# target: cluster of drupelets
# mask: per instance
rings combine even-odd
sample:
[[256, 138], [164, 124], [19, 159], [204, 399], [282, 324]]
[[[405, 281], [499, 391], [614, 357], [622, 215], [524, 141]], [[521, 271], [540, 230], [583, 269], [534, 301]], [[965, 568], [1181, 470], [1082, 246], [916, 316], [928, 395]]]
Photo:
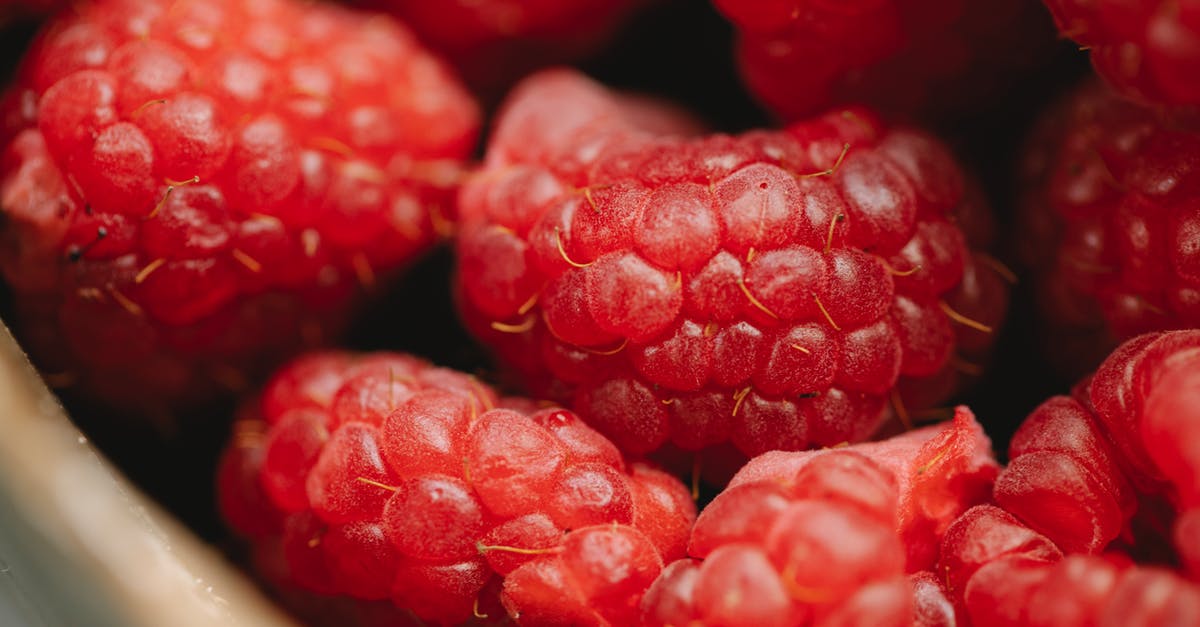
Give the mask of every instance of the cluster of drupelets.
[[[977, 185], [935, 137], [887, 120], [959, 109], [1030, 64], [1046, 21], [1038, 3], [934, 0], [714, 1], [738, 30], [737, 56], [748, 88], [789, 125], [777, 130], [715, 135], [686, 113], [650, 98], [614, 93], [570, 70], [546, 70], [522, 79], [495, 115], [482, 164], [467, 164], [480, 125], [478, 105], [428, 45], [450, 58], [477, 89], [490, 90], [556, 54], [580, 54], [600, 44], [639, 2], [368, 1], [409, 21], [424, 43], [392, 18], [291, 1], [94, 0], [63, 11], [34, 42], [0, 106], [0, 270], [16, 298], [14, 324], [43, 370], [70, 373], [75, 393], [127, 411], [152, 412], [238, 392], [269, 371], [275, 374], [241, 406], [217, 475], [220, 513], [247, 544], [251, 566], [289, 608], [314, 623], [373, 626], [420, 624], [823, 626], [1200, 625], [1200, 330], [1200, 250], [1200, 2], [1046, 1], [1062, 33], [1089, 47], [1100, 76], [1045, 116], [1021, 168], [1021, 259], [1031, 270], [1056, 359], [1073, 374], [1099, 368], [1025, 419], [1000, 465], [982, 428], [965, 406], [943, 423], [917, 428], [911, 422], [981, 375], [1007, 308], [1012, 272], [993, 257], [996, 231]], [[276, 369], [288, 357], [338, 336], [358, 298], [444, 238], [452, 240], [458, 267], [452, 284], [463, 323], [497, 357], [507, 389], [398, 353], [309, 352]], [[701, 476], [720, 492], [697, 513]]]

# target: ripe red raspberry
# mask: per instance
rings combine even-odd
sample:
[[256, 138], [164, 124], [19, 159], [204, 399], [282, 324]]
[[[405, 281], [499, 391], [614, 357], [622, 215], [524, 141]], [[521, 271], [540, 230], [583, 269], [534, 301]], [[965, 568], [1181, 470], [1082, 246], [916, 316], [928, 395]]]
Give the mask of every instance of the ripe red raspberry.
[[401, 27], [391, 21], [328, 5], [276, 0], [261, 2], [104, 0], [80, 5], [51, 23], [21, 63], [17, 84], [7, 93], [0, 131], [0, 268], [18, 296], [24, 336], [47, 370], [71, 370], [85, 390], [118, 404], [143, 405], [211, 394], [217, 380], [231, 385], [278, 362], [279, 354], [332, 330], [361, 283], [368, 284], [427, 249], [435, 240], [435, 218], [452, 201], [447, 184], [473, 144], [478, 124], [478, 109], [455, 79]]
[[669, 565], [643, 599], [644, 621], [651, 625], [717, 624], [726, 625], [902, 625], [933, 624], [951, 612], [938, 585], [922, 573], [934, 567], [942, 534], [957, 515], [988, 498], [997, 467], [981, 429], [967, 409], [960, 408], [954, 421], [884, 441], [816, 451], [767, 453], [752, 460], [700, 515], [690, 537], [689, 558]]
[[[1097, 553], [1134, 536], [1134, 552], [1138, 541], [1167, 545], [1172, 541], [1167, 530], [1173, 524], [1172, 517], [1200, 507], [1200, 349], [1200, 330], [1145, 334], [1122, 345], [1076, 393], [1074, 398], [1056, 397], [1041, 405], [1016, 432], [1010, 446], [1010, 463], [995, 482], [996, 502], [1067, 552]], [[1188, 534], [1179, 534], [1179, 551], [1187, 564], [1200, 542]], [[1151, 527], [1159, 527], [1156, 537], [1136, 538], [1138, 517], [1151, 520]], [[1177, 524], [1191, 527], [1191, 518], [1183, 515]]]
[[362, 0], [365, 5], [392, 13], [411, 26], [423, 42], [444, 55], [460, 69], [468, 81], [482, 88], [499, 88], [535, 68], [582, 58], [599, 48], [628, 15], [649, 0], [487, 0]]
[[983, 505], [968, 511], [950, 527], [943, 542], [941, 567], [952, 600], [958, 605], [960, 623], [983, 627], [1003, 626], [1052, 627], [1100, 625], [1135, 625], [1143, 627], [1163, 627], [1200, 624], [1200, 586], [1164, 568], [1137, 565], [1118, 552], [1102, 556], [1075, 554], [1064, 556], [1053, 543], [998, 507]]
[[568, 411], [552, 407], [529, 413], [504, 407], [524, 407], [528, 402], [507, 402], [470, 376], [432, 366], [406, 355], [319, 353], [299, 359], [278, 372], [260, 396], [245, 407], [217, 477], [221, 508], [230, 525], [253, 542], [261, 564], [273, 564], [278, 585], [353, 599], [361, 612], [375, 601], [391, 601], [393, 621], [406, 611], [435, 624], [458, 624], [484, 612], [497, 625], [510, 615], [521, 624], [634, 624], [641, 596], [667, 561], [682, 557], [696, 509], [685, 487], [676, 479], [642, 464], [626, 464], [615, 446]]
[[838, 103], [867, 103], [889, 112], [905, 114], [962, 111], [1003, 87], [1008, 77], [1040, 60], [1038, 53], [1051, 38], [1052, 28], [1037, 1], [955, 0], [714, 0], [715, 5], [738, 29], [737, 51], [742, 75], [749, 88], [767, 107], [788, 121], [803, 118]]
[[[906, 551], [906, 571], [913, 572], [930, 569], [936, 563], [938, 544], [947, 527], [963, 512], [973, 505], [989, 500], [999, 468], [991, 449], [991, 443], [969, 409], [958, 406], [953, 420], [879, 441], [862, 443], [840, 448], [798, 452], [772, 451], [756, 457], [743, 467], [727, 486], [726, 493], [746, 484], [787, 483], [798, 472], [816, 459], [833, 451], [850, 450], [865, 456], [893, 477], [897, 486], [898, 529]], [[705, 534], [703, 526], [698, 525], [692, 536], [693, 545]], [[830, 473], [826, 481], [841, 481], [835, 473]], [[711, 516], [706, 509], [701, 521]]]
[[1045, 116], [1034, 136], [1023, 167], [1023, 255], [1037, 276], [1041, 308], [1055, 337], [1051, 344], [1054, 353], [1075, 363], [1062, 367], [1075, 375], [1094, 367], [1118, 342], [1148, 331], [1200, 327], [1200, 207], [1194, 201], [1200, 188], [1200, 135], [1118, 97], [1099, 84], [1087, 84]]
[[1124, 95], [1152, 104], [1179, 105], [1200, 105], [1200, 3], [1193, 0], [1147, 0], [1136, 2], [1124, 0], [1043, 0], [1051, 12], [1062, 35], [1071, 38], [1089, 50], [1095, 70]]
[[[1037, 409], [1014, 435], [1009, 452], [1010, 462], [994, 483], [996, 505], [971, 509], [952, 525], [943, 540], [939, 570], [944, 572], [949, 596], [973, 625], [1092, 625], [1101, 616], [1120, 625], [1180, 625], [1200, 622], [1200, 587], [1195, 582], [1198, 576], [1200, 499], [1200, 330], [1153, 333], [1126, 342], [1068, 397], [1054, 397]], [[1173, 563], [1181, 572], [1134, 564], [1134, 560]], [[1174, 541], [1176, 555], [1160, 555]]]
[[[697, 559], [679, 560], [665, 569], [643, 599], [643, 622], [648, 625], [718, 624], [733, 627], [760, 625], [857, 624], [910, 625], [912, 591], [904, 573], [904, 547], [896, 532], [896, 484], [891, 474], [862, 454], [839, 450], [815, 457], [784, 484], [769, 481], [747, 484], [723, 492], [704, 510], [693, 533], [688, 553]], [[880, 622], [871, 623], [847, 619], [863, 612]]]
[[915, 131], [885, 128], [869, 111], [848, 108], [782, 131], [683, 139], [676, 134], [691, 127], [639, 104], [637, 109], [576, 74], [554, 71], [535, 76], [518, 88], [500, 116], [484, 168], [461, 190], [457, 288], [467, 324], [540, 394], [563, 400], [628, 452], [645, 454], [669, 442], [690, 451], [730, 441], [747, 454], [860, 441], [875, 431], [898, 384], [909, 399], [936, 403], [955, 387], [963, 360], [980, 357], [1005, 310], [1007, 288], [987, 257], [974, 253], [967, 241], [986, 238], [985, 215], [948, 152], [934, 140]]

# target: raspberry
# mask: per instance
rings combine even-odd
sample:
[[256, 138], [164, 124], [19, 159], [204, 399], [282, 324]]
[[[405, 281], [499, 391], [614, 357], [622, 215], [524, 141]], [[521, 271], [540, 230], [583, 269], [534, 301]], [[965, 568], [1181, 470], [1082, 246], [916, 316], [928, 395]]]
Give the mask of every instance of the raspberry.
[[[1163, 625], [1192, 624], [1200, 619], [1200, 587], [1179, 575], [1197, 573], [1197, 507], [1200, 503], [1200, 449], [1197, 445], [1197, 395], [1200, 388], [1200, 330], [1152, 333], [1126, 342], [1068, 397], [1054, 397], [1035, 410], [1011, 439], [1008, 464], [996, 480], [993, 495], [998, 506], [977, 507], [963, 514], [944, 535], [939, 568], [946, 573], [947, 591], [975, 625], [1084, 625], [1103, 615], [1116, 624]], [[1159, 559], [1160, 548], [1174, 542], [1176, 553], [1165, 559], [1182, 572], [1132, 562]]]
[[960, 606], [960, 620], [976, 626], [1024, 625], [1035, 627], [1102, 624], [1160, 626], [1195, 624], [1200, 620], [1200, 587], [1165, 569], [1136, 565], [1120, 554], [1101, 556], [1075, 554], [1063, 556], [1049, 539], [1028, 528], [1002, 510], [993, 506], [980, 506], [966, 512], [947, 532], [942, 550], [942, 564], [952, 596]]
[[1200, 326], [1200, 254], [1195, 245], [1200, 216], [1192, 200], [1200, 187], [1200, 136], [1139, 106], [1123, 101], [1099, 84], [1084, 85], [1042, 120], [1025, 160], [1023, 178], [1024, 257], [1037, 276], [1041, 307], [1055, 335], [1066, 335], [1075, 344], [1054, 350], [1089, 370], [1121, 341], [1149, 331]]
[[932, 572], [923, 571], [910, 576], [913, 586], [913, 627], [954, 627], [956, 623], [954, 606], [947, 597], [944, 585]]
[[[1200, 382], [1200, 331], [1174, 331], [1141, 336], [1121, 345], [1074, 398], [1057, 397], [1043, 404], [1022, 424], [1010, 444], [1010, 463], [995, 482], [995, 499], [1001, 505], [1068, 552], [1096, 553], [1104, 550], [1120, 537], [1128, 535], [1136, 515], [1159, 517], [1153, 501], [1167, 501], [1172, 518], [1200, 505], [1200, 450], [1198, 446], [1196, 397]], [[1186, 558], [1196, 545], [1183, 534], [1179, 548]], [[1165, 544], [1170, 539], [1160, 537], [1149, 541]]]
[[805, 117], [838, 103], [868, 103], [893, 113], [933, 115], [949, 111], [964, 111], [1000, 89], [1012, 77], [1039, 60], [1039, 52], [1050, 41], [1052, 29], [1036, 2], [1022, 0], [1016, 2], [937, 0], [861, 0], [846, 2], [795, 0], [713, 0], [719, 10], [737, 27], [737, 53], [743, 78], [749, 88], [767, 107], [788, 121]]
[[260, 374], [297, 346], [334, 332], [356, 293], [433, 245], [438, 211], [453, 200], [447, 185], [472, 146], [479, 122], [476, 106], [455, 79], [397, 23], [331, 6], [273, 0], [257, 3], [105, 0], [86, 4], [53, 20], [23, 60], [16, 85], [6, 95], [0, 173], [0, 269], [16, 291], [24, 335], [44, 368], [77, 374], [81, 390], [115, 404], [141, 407], [201, 398]]
[[[651, 625], [689, 624], [762, 625], [837, 624], [837, 615], [855, 611], [858, 598], [881, 587], [883, 600], [873, 608], [889, 621], [880, 624], [909, 624], [903, 619], [910, 613], [911, 592], [904, 576], [904, 549], [896, 532], [896, 487], [892, 475], [865, 456], [852, 451], [831, 451], [815, 457], [786, 484], [767, 481], [732, 487], [718, 496], [705, 510], [694, 529], [689, 554], [704, 561], [682, 560], [668, 566], [643, 599], [643, 621]], [[888, 594], [896, 586], [901, 594]], [[827, 485], [832, 475], [835, 485]]]
[[[990, 442], [968, 408], [958, 407], [952, 421], [920, 429], [884, 440], [853, 445], [847, 449], [864, 455], [891, 474], [897, 485], [898, 528], [907, 552], [906, 568], [910, 573], [929, 569], [936, 563], [938, 544], [947, 527], [971, 505], [988, 501], [999, 467], [992, 454]], [[749, 484], [787, 482], [805, 467], [831, 450], [792, 452], [769, 452], [754, 458], [735, 475], [727, 489]], [[821, 478], [830, 488], [849, 489], [854, 485], [853, 478], [829, 467]], [[693, 543], [704, 534], [699, 525], [693, 534]]]
[[768, 625], [934, 625], [953, 612], [939, 584], [927, 575], [937, 562], [940, 538], [954, 519], [972, 505], [986, 501], [997, 467], [981, 429], [966, 408], [960, 408], [953, 422], [926, 428], [884, 441], [816, 451], [767, 453], [750, 461], [703, 511], [692, 531], [688, 551], [691, 558], [668, 565], [643, 599], [643, 620], [650, 625], [689, 624]]
[[1200, 105], [1200, 80], [1196, 77], [1200, 68], [1200, 5], [1193, 1], [1152, 0], [1141, 2], [1124, 2], [1117, 0], [1043, 0], [1053, 15], [1060, 32], [1088, 49], [1095, 70], [1122, 94], [1151, 104], [1182, 105]]
[[1006, 306], [1006, 287], [987, 257], [972, 251], [963, 231], [987, 233], [986, 219], [950, 155], [939, 143], [914, 131], [885, 128], [870, 112], [849, 108], [782, 131], [682, 139], [690, 124], [638, 110], [578, 75], [551, 70], [519, 86], [497, 121], [484, 168], [460, 193], [457, 290], [466, 323], [540, 395], [570, 401], [570, 406], [628, 453], [648, 453], [669, 442], [689, 452], [731, 441], [746, 454], [860, 441], [875, 431], [898, 384], [919, 403], [939, 402], [958, 380], [960, 359], [983, 356]]
[[254, 544], [264, 575], [281, 587], [345, 599], [358, 615], [379, 613], [401, 623], [407, 612], [433, 624], [457, 624], [484, 613], [497, 625], [508, 615], [522, 624], [633, 624], [643, 594], [666, 562], [683, 556], [696, 511], [687, 489], [675, 479], [642, 463], [627, 463], [613, 445], [570, 412], [556, 407], [524, 412], [527, 401], [500, 401], [493, 390], [467, 375], [435, 367], [403, 354], [314, 353], [296, 360], [279, 371], [261, 394], [244, 407], [217, 477], [221, 509], [226, 521]]

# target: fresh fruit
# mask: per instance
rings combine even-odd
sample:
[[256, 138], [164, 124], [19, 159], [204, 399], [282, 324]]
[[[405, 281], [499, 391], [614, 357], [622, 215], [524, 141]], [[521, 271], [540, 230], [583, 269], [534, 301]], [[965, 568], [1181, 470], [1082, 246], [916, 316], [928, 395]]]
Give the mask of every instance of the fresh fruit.
[[746, 86], [771, 110], [786, 120], [802, 119], [835, 104], [866, 103], [891, 113], [934, 115], [978, 106], [1026, 67], [1042, 61], [1052, 29], [1038, 3], [1030, 0], [859, 0], [836, 2], [818, 0], [714, 0], [714, 4], [738, 28], [737, 56]]
[[682, 557], [696, 511], [690, 496], [680, 481], [641, 463], [627, 463], [613, 445], [569, 411], [552, 407], [529, 413], [516, 409], [529, 403], [503, 400], [475, 378], [398, 354], [317, 353], [300, 358], [278, 372], [259, 397], [245, 406], [217, 478], [221, 508], [228, 523], [251, 541], [261, 564], [278, 564], [275, 584], [313, 594], [354, 598], [360, 609], [388, 599], [398, 622], [407, 612], [435, 624], [457, 624], [482, 614], [498, 625], [509, 615], [519, 624], [633, 624], [642, 595], [667, 561]]
[[362, 0], [361, 4], [392, 13], [411, 26], [423, 42], [444, 55], [461, 70], [468, 81], [484, 89], [493, 89], [505, 86], [529, 71], [552, 64], [573, 61], [584, 57], [601, 47], [628, 15], [649, 2], [645, 0], [481, 0]]
[[1007, 289], [991, 258], [974, 251], [971, 243], [986, 240], [990, 224], [951, 156], [937, 141], [912, 130], [887, 128], [865, 109], [844, 109], [779, 132], [752, 132], [739, 136], [680, 137], [693, 127], [639, 101], [636, 108], [575, 73], [552, 71], [534, 76], [517, 88], [499, 117], [483, 168], [460, 193], [457, 290], [467, 325], [507, 364], [518, 369], [535, 394], [564, 401], [625, 451], [641, 455], [670, 443], [691, 452], [730, 441], [748, 455], [865, 440], [883, 421], [890, 400], [928, 407], [953, 391], [965, 362], [985, 354], [1006, 307]]
[[897, 490], [893, 476], [866, 456], [850, 450], [837, 450], [815, 457], [784, 484], [768, 481], [727, 489], [712, 502], [697, 521], [688, 553], [702, 561], [684, 559], [668, 566], [643, 599], [643, 623], [650, 625], [718, 624], [727, 626], [838, 624], [845, 614], [867, 611], [881, 624], [909, 625], [912, 589], [904, 573], [905, 550], [896, 531]]
[[[1068, 397], [1053, 397], [1032, 413], [1015, 435], [1009, 449], [1010, 462], [994, 483], [996, 505], [972, 509], [955, 522], [943, 541], [940, 569], [946, 573], [949, 593], [976, 625], [1085, 625], [1102, 616], [1116, 624], [1180, 625], [1200, 622], [1200, 587], [1196, 583], [1200, 536], [1196, 529], [1200, 498], [1200, 330], [1151, 333], [1126, 342]], [[1178, 571], [1133, 564], [1137, 561], [1177, 565]]]
[[[1099, 553], [1119, 539], [1136, 538], [1136, 517], [1149, 518], [1151, 527], [1170, 527], [1171, 519], [1161, 520], [1165, 502], [1167, 510], [1180, 513], [1200, 506], [1200, 406], [1194, 403], [1200, 381], [1200, 330], [1147, 334], [1123, 344], [1071, 398], [1055, 397], [1038, 408], [1018, 430], [1010, 446], [1010, 463], [995, 482], [995, 501], [1067, 552]], [[1159, 536], [1147, 542], [1170, 543], [1170, 531], [1158, 529]], [[1196, 542], [1185, 536], [1184, 555]]]
[[916, 615], [930, 625], [946, 613], [943, 593], [924, 573], [935, 566], [942, 533], [959, 514], [988, 498], [997, 467], [987, 439], [969, 411], [960, 407], [954, 421], [878, 442], [815, 451], [767, 453], [753, 459], [701, 513], [691, 534], [688, 558], [669, 565], [643, 599], [644, 621], [651, 625], [717, 624], [726, 625], [911, 625]]
[[258, 375], [306, 342], [320, 341], [334, 331], [362, 285], [369, 286], [433, 245], [438, 216], [450, 210], [458, 163], [471, 150], [479, 123], [476, 106], [451, 74], [402, 27], [387, 18], [351, 12], [331, 5], [277, 0], [249, 3], [228, 1], [105, 0], [81, 4], [50, 23], [21, 63], [17, 82], [5, 95], [0, 141], [0, 269], [16, 294], [20, 332], [44, 370], [77, 380], [78, 389], [114, 404], [139, 408], [205, 398]]
[[1089, 82], [1044, 117], [1034, 135], [1023, 166], [1022, 237], [1019, 244], [1036, 277], [1041, 309], [1048, 323], [1051, 351], [1072, 376], [1091, 369], [1119, 342], [1144, 332], [1200, 326], [1200, 211], [1195, 199], [1200, 191], [1200, 135], [1149, 110], [1123, 100], [1101, 85]]
[[1124, 95], [1152, 104], [1175, 105], [1200, 105], [1200, 3], [1193, 0], [1146, 0], [1138, 2], [1123, 0], [1043, 0], [1052, 13], [1062, 36], [1071, 38], [1087, 49], [1097, 72]]
[[[883, 440], [830, 449], [796, 452], [772, 451], [754, 458], [736, 474], [725, 490], [730, 492], [742, 485], [787, 484], [804, 468], [822, 456], [836, 451], [849, 450], [865, 456], [892, 476], [897, 487], [897, 527], [906, 551], [906, 571], [913, 572], [930, 569], [936, 563], [938, 544], [947, 527], [969, 507], [988, 500], [999, 468], [991, 449], [991, 443], [969, 409], [958, 406], [953, 420], [937, 425], [922, 428]], [[836, 469], [831, 469], [824, 478], [829, 481], [850, 480], [849, 476], [839, 477]], [[693, 544], [705, 531], [699, 523], [693, 534]]]
[[1104, 555], [1062, 554], [1049, 539], [1033, 531], [999, 507], [983, 505], [968, 511], [948, 531], [942, 549], [942, 567], [952, 599], [959, 605], [959, 622], [981, 627], [1020, 626], [1037, 627], [1082, 627], [1090, 625], [1136, 625], [1142, 627], [1163, 627], [1200, 624], [1200, 586], [1165, 568], [1135, 564], [1119, 552]]

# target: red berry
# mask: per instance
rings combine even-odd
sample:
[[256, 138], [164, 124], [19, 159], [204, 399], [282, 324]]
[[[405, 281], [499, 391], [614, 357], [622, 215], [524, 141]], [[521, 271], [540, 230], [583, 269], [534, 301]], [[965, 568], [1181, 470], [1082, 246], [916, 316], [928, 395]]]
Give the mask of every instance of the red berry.
[[1193, 2], [1169, 2], [1162, 0], [1139, 2], [1124, 2], [1117, 0], [1043, 0], [1052, 13], [1062, 35], [1073, 39], [1090, 52], [1092, 63], [1096, 71], [1123, 94], [1149, 103], [1172, 105], [1200, 105], [1200, 81], [1196, 77], [1200, 64], [1200, 7]]
[[863, 102], [902, 114], [962, 111], [1001, 88], [1006, 81], [1037, 60], [1037, 53], [1050, 39], [1051, 28], [1036, 2], [956, 2], [949, 0], [878, 0], [843, 2], [816, 2], [801, 0], [715, 0], [716, 7], [737, 27], [737, 52], [742, 75], [750, 90], [772, 110], [789, 121], [812, 114], [836, 103]]
[[[1014, 435], [1009, 450], [1010, 464], [995, 481], [994, 496], [999, 507], [981, 506], [964, 513], [950, 528], [943, 541], [939, 569], [946, 573], [948, 594], [975, 625], [1056, 625], [1119, 624], [1158, 625], [1190, 624], [1200, 619], [1200, 585], [1183, 577], [1195, 574], [1197, 559], [1196, 505], [1200, 460], [1196, 447], [1197, 401], [1197, 360], [1200, 355], [1200, 332], [1193, 330], [1144, 334], [1125, 343], [1074, 390], [1073, 398], [1055, 397], [1038, 407]], [[1179, 573], [1133, 562], [1146, 558], [1177, 564]]]
[[947, 597], [944, 585], [932, 572], [923, 571], [914, 574], [910, 577], [913, 587], [913, 624], [917, 627], [954, 627], [956, 623], [954, 606]]
[[842, 110], [778, 132], [753, 132], [740, 136], [680, 137], [690, 126], [663, 114], [652, 120], [631, 112], [629, 102], [567, 71], [550, 71], [522, 82], [502, 111], [486, 157], [486, 167], [460, 193], [462, 222], [457, 248], [461, 310], [470, 327], [540, 394], [572, 401], [572, 407], [625, 451], [645, 454], [670, 443], [690, 452], [731, 441], [747, 455], [775, 449], [797, 450], [867, 438], [881, 423], [890, 394], [899, 385], [912, 384], [923, 402], [941, 402], [947, 389], [933, 394], [922, 388], [926, 378], [958, 380], [954, 357], [981, 357], [990, 328], [1000, 323], [1007, 291], [1001, 280], [977, 280], [988, 259], [973, 254], [957, 223], [976, 224], [982, 209], [965, 191], [964, 177], [944, 147], [918, 132], [886, 128], [874, 115], [859, 109]]
[[968, 510], [958, 517], [947, 530], [942, 540], [938, 567], [945, 575], [946, 591], [952, 600], [959, 602], [970, 579], [984, 565], [1009, 556], [1018, 556], [1028, 559], [1052, 562], [1062, 557], [1062, 552], [1048, 539], [1020, 523], [1017, 519], [1000, 508], [989, 505], [979, 505]]
[[[337, 7], [275, 0], [264, 3], [100, 0], [61, 14], [50, 23], [23, 60], [6, 98], [0, 168], [3, 225], [0, 270], [16, 291], [23, 335], [54, 338], [34, 356], [77, 374], [82, 393], [142, 411], [215, 395], [261, 375], [285, 356], [338, 330], [358, 291], [418, 256], [435, 242], [435, 214], [451, 206], [451, 182], [472, 147], [479, 122], [477, 108], [453, 76], [399, 24]], [[125, 335], [140, 335], [136, 351]]]
[[[274, 584], [343, 598], [365, 613], [368, 601], [389, 599], [393, 607], [433, 623], [458, 624], [487, 608], [497, 625], [508, 613], [522, 625], [548, 622], [630, 624], [638, 616], [640, 600], [667, 558], [683, 557], [696, 509], [685, 487], [676, 479], [640, 463], [628, 465], [613, 445], [569, 411], [555, 408], [538, 410], [498, 409], [495, 392], [472, 378], [401, 355], [325, 353], [302, 357], [278, 372], [259, 398], [251, 400], [218, 476], [219, 497], [228, 521], [262, 553], [281, 542], [283, 567]], [[392, 390], [400, 393], [371, 393], [363, 403], [363, 391]], [[531, 402], [509, 402], [508, 407], [533, 406]], [[263, 421], [254, 414], [259, 407], [269, 418]]]
[[1124, 534], [1138, 516], [1156, 518], [1151, 502], [1166, 499], [1174, 513], [1182, 513], [1200, 503], [1197, 478], [1200, 474], [1200, 458], [1196, 445], [1195, 375], [1200, 331], [1175, 331], [1140, 336], [1119, 347], [1080, 391], [1083, 402], [1063, 398], [1053, 399], [1035, 411], [1015, 435], [1010, 447], [1010, 466], [998, 477], [994, 491], [998, 503], [1069, 552], [1099, 553]]
[[[975, 504], [987, 501], [999, 469], [991, 451], [991, 444], [969, 410], [959, 406], [953, 421], [914, 431], [882, 441], [857, 444], [844, 449], [868, 458], [879, 469], [872, 478], [861, 475], [865, 467], [859, 463], [846, 464], [850, 458], [825, 451], [788, 453], [771, 452], [752, 459], [730, 482], [726, 492], [742, 489], [779, 490], [773, 485], [781, 483], [789, 489], [855, 503], [865, 511], [896, 511], [899, 533], [907, 553], [906, 568], [910, 572], [931, 568], [936, 561], [939, 541], [949, 525], [965, 510]], [[707, 527], [699, 523], [693, 533], [693, 543], [706, 532]], [[879, 473], [896, 484], [898, 497], [887, 488]], [[718, 499], [703, 512], [700, 522], [707, 520]], [[754, 508], [745, 508], [732, 519], [750, 515]], [[757, 508], [774, 499], [755, 498]], [[713, 518], [727, 518], [714, 512]]]
[[942, 537], [960, 512], [987, 500], [997, 467], [982, 431], [964, 407], [953, 422], [882, 441], [816, 451], [766, 453], [749, 462], [702, 512], [692, 530], [688, 556], [704, 561], [680, 560], [668, 566], [643, 599], [643, 620], [652, 626], [691, 623], [743, 625], [926, 625], [953, 624], [954, 614], [939, 583], [916, 573], [934, 569]]
[[1088, 83], [1043, 117], [1026, 156], [1023, 172], [1022, 245], [1025, 259], [1036, 274], [1041, 309], [1054, 335], [1066, 337], [1050, 345], [1058, 360], [1076, 364], [1070, 374], [1080, 374], [1095, 365], [1118, 343], [1139, 334], [1156, 330], [1190, 328], [1200, 325], [1200, 252], [1195, 245], [1200, 221], [1192, 199], [1200, 188], [1200, 173], [1195, 165], [1200, 157], [1200, 135], [1152, 111], [1121, 99], [1101, 85]]
[[961, 620], [969, 620], [972, 625], [1027, 625], [1039, 627], [1106, 624], [1161, 626], [1192, 624], [1200, 619], [1200, 586], [1164, 569], [1136, 565], [1118, 554], [1103, 557], [1077, 554], [1063, 557], [1048, 539], [1035, 533], [996, 507], [981, 506], [965, 513], [946, 536], [940, 568], [946, 572], [951, 595], [959, 605]]

